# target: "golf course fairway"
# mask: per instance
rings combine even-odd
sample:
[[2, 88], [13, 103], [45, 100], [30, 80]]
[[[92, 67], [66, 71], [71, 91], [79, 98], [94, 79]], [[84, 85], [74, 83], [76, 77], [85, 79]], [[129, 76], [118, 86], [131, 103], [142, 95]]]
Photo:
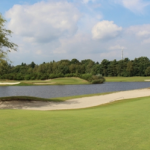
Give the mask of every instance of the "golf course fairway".
[[148, 150], [150, 146], [150, 97], [140, 98], [132, 99], [128, 100], [118, 101], [100, 106], [84, 109], [72, 110], [50, 111], [43, 111], [21, 110], [9, 110], [5, 109], [0, 111], [0, 149], [5, 150], [30, 150], [28, 149], [37, 150], [102, 150]]

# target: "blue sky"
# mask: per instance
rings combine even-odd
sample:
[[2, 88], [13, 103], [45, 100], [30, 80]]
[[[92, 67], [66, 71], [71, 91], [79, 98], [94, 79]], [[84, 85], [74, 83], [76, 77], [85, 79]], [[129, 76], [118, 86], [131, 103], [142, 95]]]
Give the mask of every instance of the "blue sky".
[[36, 63], [48, 62], [54, 60], [68, 59], [70, 60], [74, 58], [81, 60], [86, 59], [90, 59], [101, 62], [103, 59], [107, 59], [111, 60], [116, 59], [121, 59], [121, 51], [124, 50], [124, 57], [127, 57], [131, 59], [142, 56], [150, 56], [150, 2], [147, 0], [79, 0], [47, 0], [43, 1], [37, 0], [0, 0], [0, 7], [1, 13], [7, 21], [6, 28], [12, 30], [13, 34], [10, 40], [16, 43], [18, 46], [17, 52], [11, 52], [9, 55], [10, 60], [12, 60], [14, 65], [20, 64], [23, 62], [30, 63], [32, 60]]

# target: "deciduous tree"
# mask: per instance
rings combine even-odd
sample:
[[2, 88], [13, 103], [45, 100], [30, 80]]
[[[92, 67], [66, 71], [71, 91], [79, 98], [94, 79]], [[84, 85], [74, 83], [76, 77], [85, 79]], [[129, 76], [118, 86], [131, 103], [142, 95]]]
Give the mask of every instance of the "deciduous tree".
[[6, 20], [3, 18], [1, 14], [0, 15], [0, 61], [6, 58], [7, 54], [7, 52], [10, 52], [12, 50], [16, 50], [17, 46], [17, 45], [12, 42], [11, 43], [8, 37], [9, 36], [11, 36], [12, 32], [13, 31], [5, 29], [5, 24]]

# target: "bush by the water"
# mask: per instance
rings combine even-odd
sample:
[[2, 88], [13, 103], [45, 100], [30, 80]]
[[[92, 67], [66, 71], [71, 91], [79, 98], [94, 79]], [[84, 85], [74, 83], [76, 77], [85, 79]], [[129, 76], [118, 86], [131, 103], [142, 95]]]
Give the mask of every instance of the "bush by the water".
[[79, 77], [90, 82], [92, 81], [92, 74], [83, 74], [79, 75]]
[[83, 74], [79, 76], [79, 77], [88, 81], [92, 83], [93, 84], [100, 84], [105, 82], [105, 78], [101, 76], [103, 75], [99, 74], [95, 75], [89, 74]]
[[93, 75], [92, 78], [92, 82], [90, 83], [94, 84], [98, 84], [103, 83], [105, 82], [105, 78], [103, 77], [101, 77], [103, 76], [99, 74], [97, 75]]

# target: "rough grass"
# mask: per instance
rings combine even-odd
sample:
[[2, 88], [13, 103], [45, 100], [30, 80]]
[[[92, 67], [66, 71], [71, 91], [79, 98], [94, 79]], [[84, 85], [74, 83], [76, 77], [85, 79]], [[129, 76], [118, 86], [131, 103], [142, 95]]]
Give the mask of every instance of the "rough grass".
[[28, 149], [37, 150], [102, 150], [148, 150], [150, 146], [150, 127], [149, 129], [150, 121], [150, 97], [143, 98], [139, 98], [130, 100], [126, 100], [113, 103], [101, 106], [85, 109], [75, 110], [53, 111], [36, 111], [14, 110], [0, 110], [0, 149], [5, 150], [30, 150]]
[[137, 76], [139, 77], [105, 77], [107, 83], [108, 82], [142, 82], [146, 80], [150, 80], [150, 77], [141, 77]]

